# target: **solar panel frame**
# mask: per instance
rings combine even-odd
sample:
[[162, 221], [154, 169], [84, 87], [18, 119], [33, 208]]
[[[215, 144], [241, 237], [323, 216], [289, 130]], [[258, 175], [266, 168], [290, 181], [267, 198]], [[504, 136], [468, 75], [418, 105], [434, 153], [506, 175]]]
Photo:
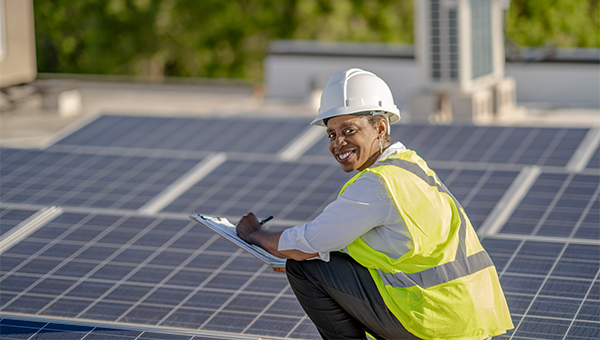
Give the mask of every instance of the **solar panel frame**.
[[17, 226], [22, 222], [26, 220], [36, 213], [36, 210], [31, 210], [8, 208], [0, 208], [0, 239], [4, 238], [4, 237], [12, 232], [14, 232], [13, 228]]

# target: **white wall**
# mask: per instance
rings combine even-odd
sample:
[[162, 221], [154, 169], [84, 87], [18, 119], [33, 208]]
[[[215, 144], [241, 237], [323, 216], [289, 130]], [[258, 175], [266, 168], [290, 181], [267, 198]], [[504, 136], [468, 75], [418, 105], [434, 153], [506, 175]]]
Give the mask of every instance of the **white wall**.
[[[294, 101], [309, 100], [313, 81], [317, 80], [323, 87], [331, 75], [351, 67], [359, 67], [375, 73], [387, 82], [393, 93], [397, 106], [406, 108], [410, 96], [418, 92], [420, 84], [417, 66], [414, 59], [406, 58], [358, 57], [338, 57], [306, 55], [269, 55], [265, 60], [265, 78], [268, 98]], [[516, 63], [506, 63], [505, 74], [516, 79], [517, 102], [522, 103], [550, 103], [561, 105], [588, 107], [600, 107], [600, 65], [595, 63], [562, 63], [540, 62]]]
[[505, 69], [505, 75], [516, 78], [517, 102], [537, 102], [563, 104], [572, 104], [581, 106], [600, 107], [600, 65], [588, 63], [567, 63], [534, 62], [530, 63], [507, 63]]
[[391, 89], [398, 107], [408, 103], [409, 96], [415, 89], [418, 82], [418, 70], [413, 59], [378, 58], [350, 57], [305, 56], [268, 56], [265, 60], [265, 78], [268, 98], [287, 100], [308, 100], [311, 94], [313, 83], [316, 79], [321, 88], [325, 86], [330, 76], [342, 70], [354, 67], [362, 68], [376, 74], [384, 80]]

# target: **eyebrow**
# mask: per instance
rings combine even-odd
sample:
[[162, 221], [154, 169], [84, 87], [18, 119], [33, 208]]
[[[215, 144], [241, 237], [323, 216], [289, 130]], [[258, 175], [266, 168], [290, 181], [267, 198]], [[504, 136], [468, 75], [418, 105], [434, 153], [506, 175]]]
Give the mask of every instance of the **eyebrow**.
[[[342, 122], [341, 128], [344, 128], [350, 126], [356, 126], [356, 124], [349, 122], [344, 122], [343, 124]], [[327, 133], [330, 133], [328, 132], [333, 131], [333, 129], [329, 128], [327, 128]]]

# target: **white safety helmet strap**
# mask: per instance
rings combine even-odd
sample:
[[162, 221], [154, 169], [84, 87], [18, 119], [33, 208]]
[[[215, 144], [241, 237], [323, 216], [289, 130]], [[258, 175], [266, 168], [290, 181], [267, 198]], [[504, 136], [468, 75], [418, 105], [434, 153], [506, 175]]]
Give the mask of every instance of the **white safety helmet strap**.
[[318, 117], [313, 120], [310, 124], [324, 126], [324, 121], [330, 118], [342, 115], [359, 114], [365, 112], [375, 112], [379, 115], [385, 115], [388, 121], [388, 130], [390, 125], [400, 120], [400, 112], [394, 103], [393, 96], [387, 84], [373, 73], [356, 68], [346, 70], [342, 71], [330, 77], [329, 81], [325, 87], [322, 94]]

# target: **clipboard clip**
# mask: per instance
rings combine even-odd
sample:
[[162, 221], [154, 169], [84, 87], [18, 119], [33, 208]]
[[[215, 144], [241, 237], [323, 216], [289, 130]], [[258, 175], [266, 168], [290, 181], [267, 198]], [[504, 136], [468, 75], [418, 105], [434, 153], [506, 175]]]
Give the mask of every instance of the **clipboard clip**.
[[204, 220], [216, 222], [222, 222], [222, 219], [220, 217], [204, 215], [200, 215], [196, 213], [193, 213], [197, 216]]

